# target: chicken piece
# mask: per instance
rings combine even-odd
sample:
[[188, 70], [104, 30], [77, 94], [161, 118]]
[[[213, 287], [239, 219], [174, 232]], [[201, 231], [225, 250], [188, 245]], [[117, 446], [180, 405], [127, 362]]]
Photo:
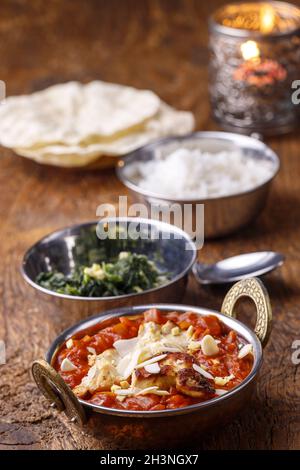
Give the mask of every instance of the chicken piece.
[[204, 377], [192, 368], [184, 368], [179, 370], [176, 378], [176, 389], [182, 393], [189, 396], [196, 398], [201, 398], [214, 393], [214, 389], [205, 377]]
[[116, 366], [118, 358], [118, 354], [116, 350], [111, 348], [98, 355], [94, 364], [89, 370], [88, 374], [83, 378], [80, 384], [73, 389], [73, 391], [76, 395], [80, 397], [84, 396], [88, 392], [92, 393], [96, 391], [108, 391], [114, 383], [117, 378], [117, 373]]
[[137, 369], [132, 376], [132, 386], [139, 388], [144, 388], [154, 386], [158, 386], [160, 390], [169, 390], [171, 386], [175, 386], [178, 391], [184, 394], [192, 397], [201, 398], [209, 394], [214, 394], [214, 388], [206, 378], [193, 369], [193, 365], [195, 361], [194, 357], [186, 353], [169, 353], [166, 358], [159, 362], [160, 369], [161, 369], [159, 374], [149, 374], [143, 370]]
[[137, 388], [144, 389], [149, 387], [156, 386], [161, 390], [169, 390], [171, 386], [175, 386], [175, 376], [171, 375], [164, 374], [162, 371], [158, 374], [150, 374], [145, 372], [141, 369], [136, 369], [132, 375], [132, 381], [131, 383], [133, 388]]

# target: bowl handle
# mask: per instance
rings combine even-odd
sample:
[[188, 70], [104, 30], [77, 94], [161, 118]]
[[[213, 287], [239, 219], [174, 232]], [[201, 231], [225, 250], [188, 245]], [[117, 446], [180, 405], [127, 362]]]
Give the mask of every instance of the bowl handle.
[[51, 406], [56, 408], [60, 411], [64, 411], [69, 418], [71, 422], [75, 422], [80, 425], [83, 425], [86, 421], [86, 415], [82, 406], [72, 391], [59, 374], [43, 359], [39, 359], [34, 361], [31, 369], [33, 377], [39, 389], [47, 399], [51, 401]]
[[241, 297], [248, 297], [252, 299], [255, 304], [257, 312], [257, 318], [254, 330], [263, 347], [266, 345], [270, 335], [272, 320], [272, 311], [268, 293], [263, 283], [257, 278], [247, 278], [249, 279], [242, 280], [233, 285], [226, 295], [223, 302], [221, 310], [222, 313], [230, 317], [236, 317], [236, 313], [234, 310], [236, 303]]

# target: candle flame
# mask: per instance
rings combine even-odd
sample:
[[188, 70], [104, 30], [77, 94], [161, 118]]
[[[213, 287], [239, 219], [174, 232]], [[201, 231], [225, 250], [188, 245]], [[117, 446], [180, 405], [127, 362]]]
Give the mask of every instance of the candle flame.
[[275, 23], [275, 12], [273, 8], [269, 5], [264, 5], [261, 7], [260, 14], [260, 29], [262, 33], [268, 33], [272, 31], [274, 27]]
[[247, 41], [241, 45], [241, 50], [244, 60], [249, 60], [258, 59], [260, 55], [260, 52], [256, 42], [251, 40], [250, 40], [248, 41]]

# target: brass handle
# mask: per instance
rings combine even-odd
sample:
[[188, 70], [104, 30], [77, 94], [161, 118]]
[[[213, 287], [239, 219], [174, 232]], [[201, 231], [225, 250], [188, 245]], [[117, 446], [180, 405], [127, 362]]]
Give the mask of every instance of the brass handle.
[[72, 422], [76, 422], [80, 425], [83, 425], [86, 421], [85, 411], [72, 391], [57, 372], [45, 360], [41, 359], [33, 362], [31, 372], [32, 370], [32, 375], [38, 387], [45, 397], [51, 401], [52, 406], [56, 406], [59, 411], [64, 411]]
[[226, 295], [223, 302], [221, 310], [222, 313], [230, 317], [236, 317], [234, 310], [235, 305], [238, 299], [242, 297], [248, 297], [252, 299], [255, 304], [257, 312], [257, 318], [254, 330], [263, 347], [266, 345], [270, 335], [272, 320], [272, 311], [268, 293], [263, 283], [258, 278], [250, 278], [248, 279], [242, 280], [233, 285]]

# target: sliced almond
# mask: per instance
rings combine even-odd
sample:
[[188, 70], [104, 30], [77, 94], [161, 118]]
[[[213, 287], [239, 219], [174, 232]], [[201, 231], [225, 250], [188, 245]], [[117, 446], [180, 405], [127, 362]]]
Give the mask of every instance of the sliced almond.
[[240, 350], [238, 354], [238, 359], [241, 359], [245, 357], [249, 354], [253, 354], [253, 348], [251, 344], [245, 344]]
[[191, 338], [193, 335], [194, 331], [194, 327], [191, 325], [190, 325], [187, 330], [186, 332], [187, 336]]
[[142, 368], [148, 365], [152, 364], [156, 362], [158, 362], [163, 359], [168, 355], [166, 354], [161, 354], [161, 355], [153, 357], [150, 359], [141, 363], [136, 366], [136, 369]]
[[166, 396], [171, 394], [168, 391], [164, 390], [156, 390], [152, 392], [154, 394], [160, 396]]
[[148, 387], [137, 392], [136, 395], [142, 395], [154, 392], [154, 391], [158, 390], [158, 386], [151, 386], [153, 387]]
[[128, 396], [133, 395], [137, 392], [136, 391], [135, 389], [117, 389], [113, 392], [117, 395], [124, 396]]
[[136, 395], [140, 395], [153, 394], [161, 396], [165, 396], [170, 394], [168, 391], [164, 390], [159, 390], [157, 386], [152, 386], [154, 387], [149, 387], [138, 392]]
[[117, 351], [121, 357], [123, 357], [134, 350], [135, 346], [137, 345], [138, 339], [139, 338], [135, 337], [134, 338], [122, 340], [118, 340], [114, 342], [113, 346]]
[[70, 349], [72, 348], [74, 343], [72, 338], [71, 338], [67, 340], [66, 342], [66, 346], [69, 350]]
[[96, 350], [92, 347], [87, 347], [87, 351], [91, 353], [90, 354], [94, 355], [98, 355], [97, 354]]
[[127, 380], [130, 376], [138, 364], [139, 356], [141, 355], [141, 351], [140, 349], [136, 349], [131, 353], [128, 354], [123, 357], [122, 357], [117, 366], [117, 371], [120, 376], [123, 380]]
[[202, 367], [196, 364], [193, 364], [193, 369], [197, 372], [203, 376], [208, 379], [214, 380], [214, 377], [208, 372], [203, 369], [202, 368]]
[[227, 393], [229, 391], [222, 389], [215, 389], [215, 393], [217, 396], [221, 396]]
[[68, 358], [64, 358], [61, 364], [61, 371], [66, 372], [72, 371], [77, 369], [77, 368]]
[[220, 386], [224, 386], [230, 381], [236, 377], [232, 374], [231, 375], [223, 377], [216, 377], [214, 378], [215, 384]]
[[156, 374], [160, 373], [160, 369], [161, 370], [158, 362], [154, 362], [156, 363], [149, 364], [144, 367], [147, 372], [151, 374]]
[[183, 352], [183, 349], [179, 347], [167, 346], [165, 346], [163, 347], [164, 351], [174, 353], [179, 352]]
[[207, 356], [213, 356], [219, 353], [219, 349], [216, 342], [212, 336], [210, 335], [206, 335], [202, 338], [201, 343], [201, 348], [203, 353]]

